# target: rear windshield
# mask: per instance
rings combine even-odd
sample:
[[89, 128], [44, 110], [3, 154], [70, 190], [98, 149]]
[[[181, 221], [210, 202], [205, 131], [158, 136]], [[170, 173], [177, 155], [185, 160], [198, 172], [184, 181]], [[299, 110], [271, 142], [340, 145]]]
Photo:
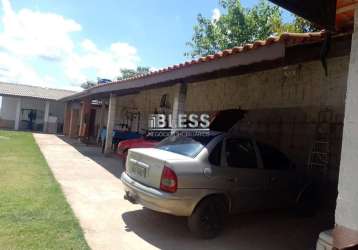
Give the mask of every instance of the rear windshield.
[[202, 136], [194, 137], [174, 136], [170, 136], [160, 142], [156, 147], [156, 148], [167, 151], [172, 152], [193, 158], [200, 153], [200, 151], [216, 136]]

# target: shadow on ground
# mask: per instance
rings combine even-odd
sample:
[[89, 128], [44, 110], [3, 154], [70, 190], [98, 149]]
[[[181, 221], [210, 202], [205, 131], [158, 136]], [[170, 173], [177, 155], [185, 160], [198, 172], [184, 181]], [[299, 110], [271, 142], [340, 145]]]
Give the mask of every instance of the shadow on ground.
[[83, 155], [91, 159], [118, 178], [120, 178], [121, 174], [123, 171], [122, 163], [119, 159], [112, 155], [106, 156], [101, 152], [101, 148], [99, 146], [95, 145], [87, 145], [81, 142], [77, 139], [69, 138], [65, 136], [58, 135], [58, 138], [71, 145], [72, 146], [79, 152]]
[[133, 232], [149, 243], [160, 249], [222, 249], [279, 250], [301, 250], [306, 249], [311, 250], [315, 249], [316, 241], [320, 232], [332, 227], [332, 220], [323, 215], [312, 218], [299, 218], [289, 212], [272, 212], [245, 214], [228, 217], [226, 227], [223, 233], [217, 238], [210, 240], [205, 240], [194, 238], [187, 229], [187, 220], [183, 217], [177, 217], [165, 214], [158, 213], [147, 209], [142, 209], [121, 214], [126, 226], [126, 231]]

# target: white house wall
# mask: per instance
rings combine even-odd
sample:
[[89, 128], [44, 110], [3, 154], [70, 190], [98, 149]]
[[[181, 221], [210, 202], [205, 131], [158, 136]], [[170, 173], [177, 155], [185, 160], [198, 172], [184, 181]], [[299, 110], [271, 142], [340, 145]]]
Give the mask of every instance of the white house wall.
[[3, 120], [9, 121], [13, 121], [15, 120], [16, 106], [18, 99], [19, 98], [7, 97], [2, 97], [2, 104], [0, 114], [0, 118]]
[[[11, 129], [14, 128], [16, 109], [17, 103], [19, 99], [18, 97], [2, 97], [2, 104], [0, 114], [0, 128], [7, 128]], [[21, 98], [21, 109], [33, 109], [39, 111], [45, 112], [46, 100], [42, 100], [33, 98]], [[62, 123], [63, 125], [64, 117], [64, 103], [55, 101], [50, 101], [50, 106], [49, 115], [57, 117], [57, 122], [60, 127]], [[43, 123], [43, 117], [38, 115], [35, 123], [39, 124]]]

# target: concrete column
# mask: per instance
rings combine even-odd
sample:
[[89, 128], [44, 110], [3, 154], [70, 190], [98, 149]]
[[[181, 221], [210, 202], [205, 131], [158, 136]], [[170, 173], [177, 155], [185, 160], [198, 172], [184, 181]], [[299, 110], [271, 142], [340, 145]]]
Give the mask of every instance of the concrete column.
[[16, 107], [15, 119], [14, 130], [19, 130], [20, 123], [21, 107], [21, 98], [18, 98], [17, 102]]
[[63, 134], [66, 136], [70, 135], [69, 134], [69, 130], [70, 114], [69, 116], [70, 112], [70, 107], [68, 106], [70, 106], [68, 102], [66, 102], [64, 106], [64, 115], [63, 130]]
[[355, 9], [354, 33], [353, 32], [352, 37], [349, 68], [345, 106], [345, 110], [341, 157], [339, 179], [337, 204], [335, 216], [337, 225], [352, 229], [358, 231], [358, 155], [357, 151], [358, 147], [358, 8]]
[[47, 100], [45, 106], [44, 119], [43, 132], [46, 133], [48, 129], [49, 112], [50, 106], [50, 102], [48, 101]]
[[105, 123], [104, 119], [106, 110], [105, 101], [106, 100], [102, 100], [102, 102], [100, 112], [99, 124], [99, 128], [97, 136], [97, 141], [98, 141], [100, 136], [100, 132]]
[[105, 100], [102, 100], [102, 103], [100, 111], [100, 128], [102, 128], [103, 127], [105, 122], [104, 121], [105, 114], [106, 110]]
[[178, 118], [179, 114], [181, 114], [185, 113], [185, 106], [187, 90], [187, 86], [186, 83], [180, 83], [178, 86], [178, 90], [174, 97], [173, 105], [173, 109], [172, 113], [173, 117], [172, 128], [173, 126], [172, 133], [174, 133], [175, 132], [178, 126]]
[[107, 124], [106, 142], [105, 147], [105, 153], [107, 154], [111, 152], [112, 142], [113, 137], [112, 134], [114, 126], [115, 121], [116, 109], [116, 96], [112, 94], [110, 96], [109, 102], [109, 106]]

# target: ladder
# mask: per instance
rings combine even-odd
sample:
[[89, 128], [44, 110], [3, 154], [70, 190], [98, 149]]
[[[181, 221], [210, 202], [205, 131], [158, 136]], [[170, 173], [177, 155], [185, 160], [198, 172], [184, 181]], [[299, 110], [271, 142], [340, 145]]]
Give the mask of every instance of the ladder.
[[333, 114], [332, 110], [328, 109], [319, 111], [318, 120], [315, 130], [315, 134], [314, 139], [309, 156], [308, 163], [308, 168], [320, 170], [322, 174], [326, 175], [328, 171], [330, 160], [330, 141], [331, 123]]

